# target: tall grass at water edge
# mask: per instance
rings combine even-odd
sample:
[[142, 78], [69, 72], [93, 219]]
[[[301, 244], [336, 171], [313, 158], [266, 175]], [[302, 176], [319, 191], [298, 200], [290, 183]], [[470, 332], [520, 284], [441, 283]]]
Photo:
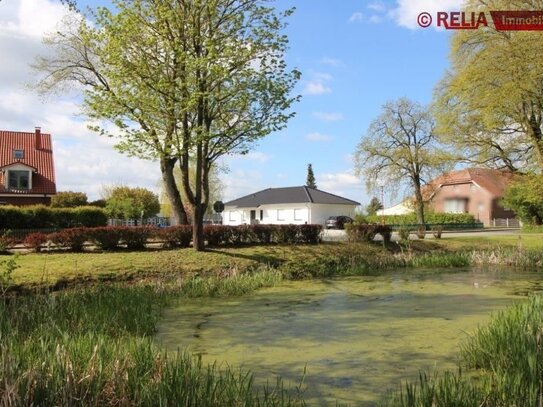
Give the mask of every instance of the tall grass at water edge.
[[278, 272], [265, 272], [222, 279], [191, 279], [179, 284], [151, 286], [100, 286], [51, 294], [14, 297], [0, 300], [0, 406], [50, 406], [105, 405], [128, 406], [284, 406], [304, 404], [297, 398], [292, 398], [279, 381], [269, 386], [257, 388], [250, 374], [228, 368], [204, 365], [201, 360], [183, 352], [169, 354], [157, 348], [152, 339], [162, 309], [178, 298], [186, 296], [225, 295], [239, 295], [260, 287], [276, 284], [282, 278]]
[[389, 396], [383, 404], [387, 406], [413, 407], [418, 406], [463, 406], [467, 407], [500, 406], [541, 406], [543, 402], [543, 297], [534, 295], [529, 300], [521, 302], [497, 314], [488, 325], [480, 328], [461, 345], [459, 368], [457, 372], [433, 373], [421, 372], [418, 382], [408, 382], [396, 393]]

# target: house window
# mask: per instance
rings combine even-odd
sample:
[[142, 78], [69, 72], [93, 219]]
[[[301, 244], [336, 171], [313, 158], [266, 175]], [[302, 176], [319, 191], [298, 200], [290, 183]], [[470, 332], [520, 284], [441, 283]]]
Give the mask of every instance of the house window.
[[30, 183], [30, 171], [15, 171], [11, 170], [13, 171], [8, 171], [8, 189], [29, 189]]
[[234, 211], [229, 211], [229, 221], [235, 221], [235, 218]]
[[303, 220], [303, 209], [295, 209], [294, 212], [294, 220], [301, 221]]
[[262, 210], [260, 210], [260, 221], [263, 221], [264, 217], [264, 211]]
[[277, 220], [280, 221], [285, 221], [285, 210], [281, 209], [278, 209], [277, 212]]
[[13, 151], [13, 158], [17, 160], [23, 159], [24, 157], [24, 150], [16, 149], [14, 150]]
[[466, 211], [466, 200], [464, 199], [449, 199], [445, 200], [445, 212], [448, 213], [465, 213]]

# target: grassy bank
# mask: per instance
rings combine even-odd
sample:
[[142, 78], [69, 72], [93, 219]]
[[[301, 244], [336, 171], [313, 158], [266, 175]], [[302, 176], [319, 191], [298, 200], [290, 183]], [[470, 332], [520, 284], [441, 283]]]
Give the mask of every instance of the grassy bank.
[[14, 283], [21, 286], [67, 284], [71, 282], [80, 283], [113, 280], [126, 280], [212, 274], [222, 276], [243, 273], [264, 267], [269, 267], [280, 271], [288, 278], [304, 278], [348, 274], [370, 274], [397, 267], [463, 267], [473, 265], [505, 265], [519, 267], [543, 267], [543, 238], [538, 235], [481, 237], [474, 236], [467, 238], [449, 238], [440, 240], [413, 241], [408, 249], [393, 242], [385, 248], [381, 244], [327, 243], [316, 245], [280, 245], [250, 246], [238, 248], [225, 248], [203, 252], [195, 252], [190, 249], [164, 250], [132, 252], [61, 253], [23, 254], [17, 260], [19, 267], [13, 275]]
[[418, 383], [406, 383], [400, 391], [389, 398], [383, 405], [390, 406], [412, 407], [419, 406], [464, 406], [468, 407], [495, 406], [540, 406], [543, 402], [543, 297], [537, 296], [518, 304], [496, 315], [488, 325], [479, 329], [461, 346], [461, 359], [458, 372], [446, 372], [442, 374], [422, 372]]
[[59, 293], [12, 297], [0, 302], [0, 405], [7, 406], [35, 405], [39, 406], [110, 405], [130, 406], [185, 405], [218, 406], [287, 406], [301, 404], [299, 400], [291, 398], [280, 384], [258, 388], [253, 383], [252, 376], [241, 371], [204, 365], [198, 360], [185, 353], [168, 355], [156, 347], [152, 339], [162, 309], [172, 303], [176, 298], [198, 296], [239, 295], [261, 287], [273, 285], [281, 281], [281, 274], [271, 271], [264, 271], [258, 274], [220, 279], [205, 279], [194, 278], [187, 281], [156, 285], [112, 285], [65, 291]]

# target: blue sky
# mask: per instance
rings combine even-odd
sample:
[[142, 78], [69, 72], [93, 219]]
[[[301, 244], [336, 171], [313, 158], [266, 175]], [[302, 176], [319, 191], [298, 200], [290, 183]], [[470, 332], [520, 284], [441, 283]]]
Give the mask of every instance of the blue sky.
[[[362, 180], [353, 175], [352, 155], [360, 138], [386, 101], [405, 96], [423, 103], [430, 103], [434, 87], [448, 66], [449, 33], [431, 28], [417, 30], [416, 17], [422, 11], [459, 9], [461, 0], [430, 1], [417, 0], [362, 1], [358, 0], [278, 0], [276, 4], [281, 7], [296, 6], [296, 12], [290, 17], [287, 32], [290, 42], [287, 62], [302, 72], [302, 78], [296, 89], [303, 99], [293, 107], [297, 116], [290, 121], [287, 128], [262, 140], [248, 156], [227, 158], [229, 172], [221, 177], [225, 185], [223, 198], [227, 200], [268, 187], [301, 185], [305, 183], [307, 164], [312, 162], [319, 188], [365, 203], [370, 200]], [[39, 37], [61, 13], [57, 2], [50, 0], [12, 0], [0, 3], [0, 57], [19, 42], [21, 68], [0, 68], [0, 91], [18, 101], [18, 116], [14, 116], [14, 101], [0, 102], [0, 119], [9, 130], [31, 131], [38, 123], [54, 136], [58, 188], [84, 191], [95, 199], [104, 185], [120, 183], [157, 189], [159, 174], [157, 164], [127, 159], [112, 150], [111, 141], [101, 139], [87, 130], [83, 119], [77, 116], [77, 100], [66, 98], [36, 102], [35, 95], [22, 92], [21, 80], [31, 76], [25, 67], [40, 50]], [[84, 5], [110, 4], [106, 0], [81, 2]], [[27, 118], [21, 112], [34, 112]], [[391, 203], [387, 193], [385, 204]], [[44, 22], [40, 31], [40, 21]]]

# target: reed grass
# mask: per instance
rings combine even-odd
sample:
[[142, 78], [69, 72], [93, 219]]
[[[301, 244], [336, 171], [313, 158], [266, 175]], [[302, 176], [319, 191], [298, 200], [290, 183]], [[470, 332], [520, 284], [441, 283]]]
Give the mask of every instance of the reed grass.
[[461, 345], [459, 368], [458, 372], [446, 372], [442, 374], [421, 372], [417, 383], [406, 382], [399, 391], [388, 396], [382, 405], [404, 407], [427, 406], [471, 406], [475, 407], [492, 406], [541, 406], [543, 402], [543, 296], [533, 296], [527, 300], [517, 304], [497, 314], [488, 325], [481, 327]]
[[287, 406], [304, 404], [296, 395], [283, 388], [280, 380], [269, 386], [256, 386], [250, 373], [214, 365], [209, 366], [185, 352], [167, 353], [159, 349], [152, 340], [162, 309], [182, 297], [240, 295], [260, 287], [277, 284], [282, 277], [279, 273], [270, 271], [219, 279], [194, 277], [185, 281], [159, 285], [103, 285], [70, 291], [4, 298], [0, 302], [0, 406], [74, 406], [93, 405], [144, 406]]

